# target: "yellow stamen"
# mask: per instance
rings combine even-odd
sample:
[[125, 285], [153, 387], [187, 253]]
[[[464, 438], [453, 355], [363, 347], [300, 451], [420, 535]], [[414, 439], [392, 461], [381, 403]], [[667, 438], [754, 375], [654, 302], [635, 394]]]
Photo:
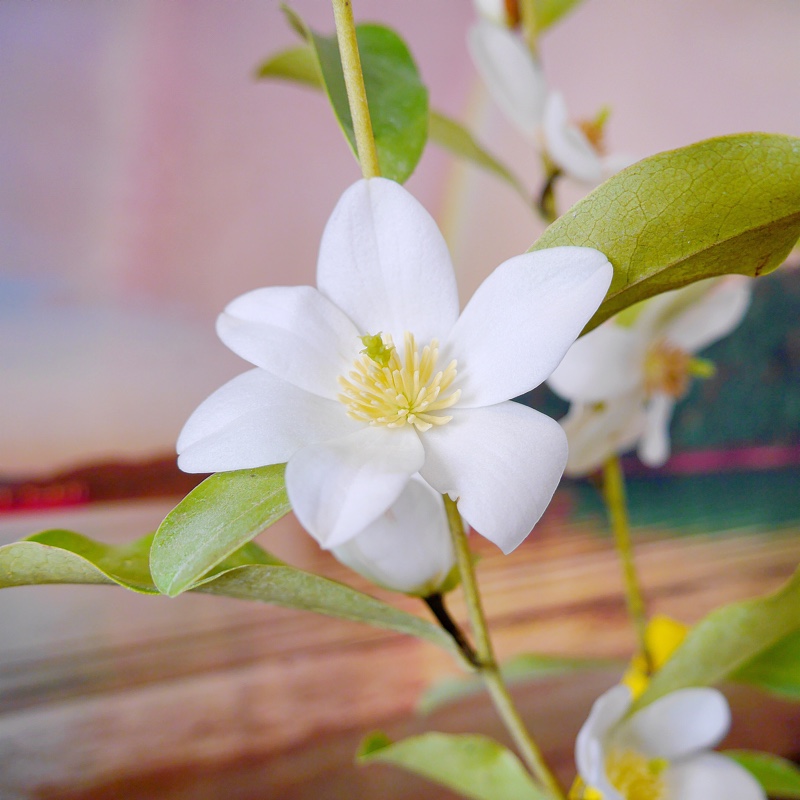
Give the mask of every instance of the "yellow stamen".
[[338, 377], [342, 391], [338, 399], [344, 404], [350, 417], [370, 424], [396, 428], [409, 424], [414, 425], [418, 431], [425, 431], [436, 425], [447, 424], [453, 417], [440, 413], [456, 403], [460, 396], [460, 390], [448, 392], [457, 374], [455, 359], [443, 370], [436, 372], [438, 356], [438, 342], [434, 340], [419, 351], [413, 335], [407, 332], [404, 336], [404, 354], [402, 360], [388, 334], [361, 337], [366, 346], [348, 374]]
[[607, 778], [626, 800], [664, 800], [666, 793], [664, 773], [669, 764], [665, 759], [651, 759], [633, 750], [612, 750], [608, 756], [605, 765]]
[[690, 381], [690, 371], [691, 357], [686, 351], [662, 341], [657, 343], [651, 347], [646, 356], [644, 365], [645, 389], [648, 394], [659, 392], [667, 394], [676, 399], [681, 397], [687, 392]]

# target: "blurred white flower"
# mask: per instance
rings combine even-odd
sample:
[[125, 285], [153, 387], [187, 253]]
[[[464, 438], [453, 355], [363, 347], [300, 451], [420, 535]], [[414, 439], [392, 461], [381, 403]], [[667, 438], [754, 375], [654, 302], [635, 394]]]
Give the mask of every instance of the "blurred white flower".
[[514, 27], [520, 23], [520, 12], [518, 0], [475, 0], [474, 5], [477, 12], [480, 16], [498, 25], [510, 27]]
[[455, 563], [455, 556], [443, 498], [418, 476], [412, 477], [394, 504], [361, 532], [344, 544], [331, 550], [335, 557], [342, 563], [377, 584], [396, 591], [426, 597], [440, 590], [448, 580]]
[[540, 63], [533, 57], [522, 38], [506, 25], [497, 23], [487, 9], [480, 20], [469, 30], [468, 43], [473, 61], [490, 94], [506, 117], [559, 169], [572, 179], [590, 186], [594, 186], [630, 164], [632, 160], [626, 156], [604, 154], [603, 130], [607, 112], [602, 112], [596, 120], [578, 123], [569, 118], [564, 98], [560, 92], [549, 89]]
[[599, 793], [603, 800], [766, 800], [766, 794], [751, 774], [733, 760], [710, 750], [726, 736], [730, 723], [730, 713], [727, 702], [721, 693], [712, 688], [692, 688], [675, 691], [625, 718], [632, 702], [630, 688], [619, 684], [597, 699], [576, 741], [575, 754], [577, 768], [581, 779], [589, 789], [584, 793], [584, 797], [597, 797]]
[[452, 496], [469, 525], [509, 553], [528, 535], [548, 504], [566, 463], [566, 437], [556, 421], [510, 400], [546, 380], [604, 297], [613, 271], [604, 254], [588, 248], [563, 247], [523, 254], [506, 261], [488, 277], [459, 316], [455, 277], [445, 242], [426, 210], [398, 184], [379, 178], [357, 182], [342, 195], [323, 233], [318, 262], [318, 287], [274, 287], [255, 290], [233, 301], [218, 319], [217, 332], [225, 344], [257, 367], [233, 379], [204, 402], [187, 422], [178, 440], [179, 466], [189, 472], [226, 471], [286, 462], [286, 488], [293, 508], [302, 525], [327, 549], [346, 544], [387, 511], [417, 472], [438, 492]]
[[709, 377], [714, 367], [693, 355], [731, 332], [742, 321], [750, 302], [751, 280], [743, 276], [732, 275], [701, 282], [657, 296], [603, 324], [577, 341], [547, 382], [557, 394], [574, 404], [561, 422], [569, 439], [570, 452], [566, 472], [571, 475], [583, 475], [595, 469], [611, 456], [625, 451], [637, 444], [639, 457], [648, 466], [661, 466], [670, 454], [669, 427], [675, 402], [687, 392], [693, 376]]

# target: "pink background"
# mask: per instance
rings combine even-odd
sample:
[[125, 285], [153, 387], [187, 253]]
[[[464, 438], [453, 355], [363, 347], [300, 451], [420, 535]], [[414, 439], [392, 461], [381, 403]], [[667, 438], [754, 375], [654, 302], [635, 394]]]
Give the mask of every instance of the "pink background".
[[[0, 475], [23, 475], [110, 457], [146, 457], [169, 451], [185, 418], [207, 394], [246, 366], [216, 341], [212, 322], [228, 300], [260, 285], [313, 283], [316, 252], [323, 225], [339, 194], [360, 175], [324, 99], [309, 90], [252, 80], [253, 67], [266, 56], [297, 41], [273, 0], [133, 0], [124, 3], [4, 0], [0, 14]], [[756, 130], [800, 135], [800, 47], [800, 5], [794, 0], [636, 0], [589, 0], [543, 40], [543, 57], [550, 83], [563, 91], [574, 116], [591, 116], [605, 103], [614, 109], [608, 129], [611, 148], [638, 157], [719, 134]], [[394, 26], [409, 41], [435, 107], [468, 122], [486, 144], [519, 171], [534, 190], [538, 177], [535, 154], [488, 101], [466, 54], [465, 35], [474, 13], [468, 0], [355, 0], [356, 16]], [[440, 221], [451, 245], [464, 300], [496, 264], [531, 245], [541, 226], [509, 187], [430, 148], [407, 186]], [[332, 31], [330, 4], [318, 0], [298, 0], [294, 6], [317, 30]], [[573, 186], [564, 196], [576, 200], [582, 190]]]

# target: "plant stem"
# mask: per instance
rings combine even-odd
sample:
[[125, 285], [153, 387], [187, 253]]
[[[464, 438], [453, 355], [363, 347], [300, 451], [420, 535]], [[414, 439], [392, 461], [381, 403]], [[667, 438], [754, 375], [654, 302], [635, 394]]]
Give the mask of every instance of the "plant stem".
[[538, 747], [531, 737], [515, 707], [496, 663], [474, 571], [473, 562], [462, 520], [455, 501], [443, 495], [461, 579], [461, 583], [465, 598], [476, 647], [477, 662], [476, 667], [486, 685], [496, 709], [530, 771], [549, 792], [555, 800], [565, 800], [565, 795], [562, 788], [548, 767]]
[[350, 109], [359, 161], [364, 178], [380, 177], [380, 170], [368, 105], [358, 47], [351, 0], [332, 0], [338, 43]]
[[535, 0], [520, 0], [520, 6], [521, 18], [525, 40], [531, 54], [534, 58], [538, 58], [538, 30], [536, 16]]
[[645, 605], [634, 561], [627, 509], [624, 475], [618, 456], [613, 456], [606, 461], [603, 468], [603, 496], [607, 509], [617, 551], [621, 560], [628, 611], [636, 632], [639, 650], [646, 663], [648, 673], [652, 673], [652, 662], [646, 643], [647, 616]]
[[460, 628], [450, 615], [445, 605], [443, 595], [438, 592], [423, 599], [443, 629], [451, 636], [468, 663], [476, 669], [480, 669], [481, 663], [475, 651]]

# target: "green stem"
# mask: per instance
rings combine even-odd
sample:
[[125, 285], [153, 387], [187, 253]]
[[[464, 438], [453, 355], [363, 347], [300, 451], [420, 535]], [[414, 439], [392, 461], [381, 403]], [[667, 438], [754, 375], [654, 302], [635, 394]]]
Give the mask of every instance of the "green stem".
[[652, 662], [646, 643], [647, 616], [645, 605], [634, 561], [627, 510], [624, 476], [618, 456], [613, 456], [606, 461], [603, 468], [603, 494], [616, 546], [622, 565], [628, 611], [636, 633], [639, 651], [645, 660], [648, 672], [652, 672]]
[[565, 800], [564, 791], [548, 767], [538, 747], [527, 730], [513, 702], [496, 663], [474, 571], [473, 562], [462, 520], [455, 501], [443, 495], [453, 543], [460, 572], [462, 589], [465, 597], [472, 630], [476, 645], [477, 669], [485, 683], [498, 713], [532, 775], [537, 778], [555, 800]]
[[535, 0], [520, 0], [520, 12], [523, 30], [526, 43], [531, 54], [536, 59], [538, 59], [538, 30], [536, 16]]
[[380, 170], [369, 110], [358, 48], [352, 5], [350, 0], [332, 0], [338, 42], [359, 160], [364, 178], [380, 177]]

